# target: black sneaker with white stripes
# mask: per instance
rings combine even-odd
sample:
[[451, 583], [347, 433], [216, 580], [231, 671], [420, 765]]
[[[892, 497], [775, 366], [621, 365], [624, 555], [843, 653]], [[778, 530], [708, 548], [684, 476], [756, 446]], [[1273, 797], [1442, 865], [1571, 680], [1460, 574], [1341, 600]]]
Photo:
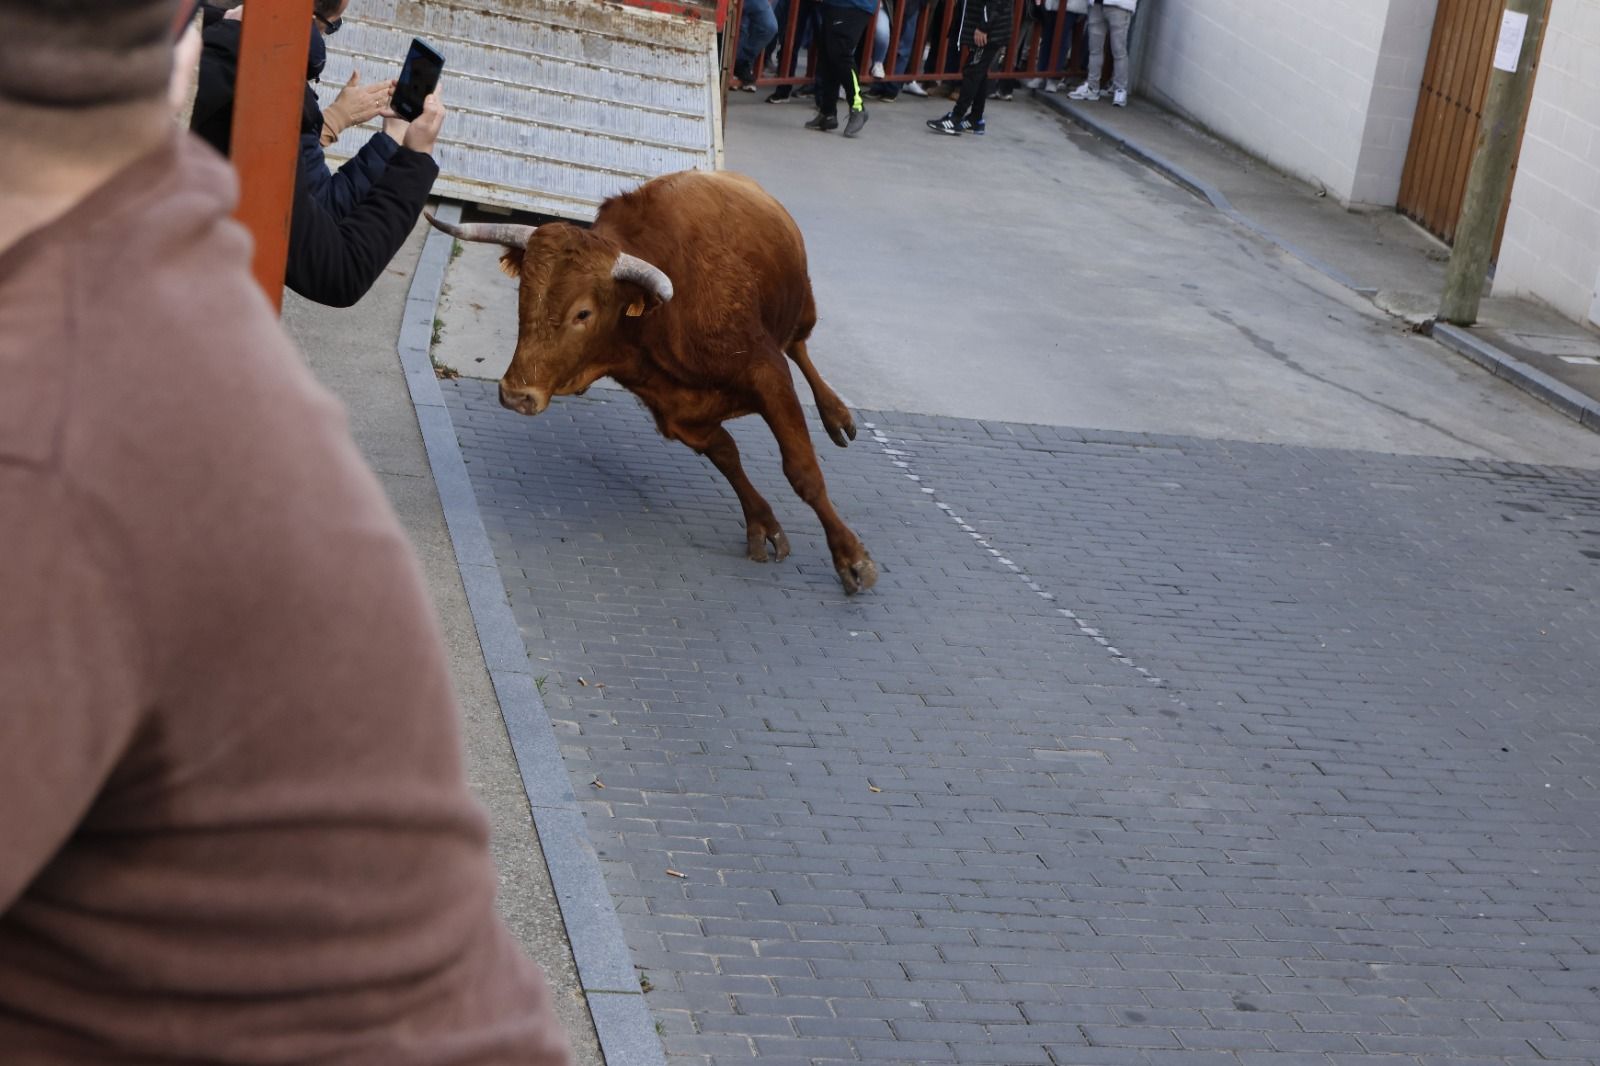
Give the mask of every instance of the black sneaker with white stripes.
[[953, 120], [953, 113], [947, 113], [938, 119], [930, 119], [925, 123], [931, 132], [955, 136], [961, 135], [961, 127]]

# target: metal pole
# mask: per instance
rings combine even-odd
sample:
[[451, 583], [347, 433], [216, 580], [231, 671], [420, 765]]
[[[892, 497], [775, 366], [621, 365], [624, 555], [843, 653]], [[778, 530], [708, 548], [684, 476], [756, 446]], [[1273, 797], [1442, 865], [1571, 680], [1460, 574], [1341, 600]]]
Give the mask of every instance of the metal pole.
[[251, 233], [254, 240], [253, 274], [275, 308], [281, 308], [298, 153], [298, 135], [305, 87], [312, 18], [312, 0], [275, 0], [250, 4], [243, 21], [232, 125], [231, 157], [240, 181], [240, 202], [235, 216]]
[[1495, 51], [1495, 56], [1472, 164], [1446, 277], [1438, 318], [1455, 325], [1470, 325], [1476, 321], [1500, 217], [1508, 194], [1510, 178], [1520, 140], [1520, 130], [1531, 93], [1535, 65], [1550, 0], [1507, 0]]

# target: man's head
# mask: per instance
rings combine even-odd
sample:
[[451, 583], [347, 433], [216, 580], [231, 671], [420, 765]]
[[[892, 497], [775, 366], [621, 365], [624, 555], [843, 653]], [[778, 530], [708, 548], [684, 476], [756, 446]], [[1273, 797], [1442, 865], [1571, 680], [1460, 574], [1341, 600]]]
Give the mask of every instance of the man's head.
[[168, 89], [173, 59], [174, 21], [180, 12], [180, 0], [0, 0], [0, 107], [13, 102], [51, 108], [85, 108], [144, 99], [162, 99]]
[[336, 30], [344, 12], [348, 7], [351, 0], [313, 0], [313, 15], [317, 25], [325, 33], [330, 33]]

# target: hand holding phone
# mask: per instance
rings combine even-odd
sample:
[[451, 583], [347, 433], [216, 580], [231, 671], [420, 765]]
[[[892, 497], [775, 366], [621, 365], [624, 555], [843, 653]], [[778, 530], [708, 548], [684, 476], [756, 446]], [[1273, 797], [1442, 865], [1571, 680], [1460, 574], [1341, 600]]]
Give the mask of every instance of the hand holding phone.
[[410, 122], [422, 115], [425, 99], [436, 90], [444, 63], [442, 56], [422, 41], [414, 38], [412, 42], [391, 98], [390, 106], [396, 116]]
[[404, 147], [423, 154], [431, 155], [442, 127], [445, 111], [437, 91], [425, 99], [422, 112], [418, 119], [408, 125], [401, 142]]

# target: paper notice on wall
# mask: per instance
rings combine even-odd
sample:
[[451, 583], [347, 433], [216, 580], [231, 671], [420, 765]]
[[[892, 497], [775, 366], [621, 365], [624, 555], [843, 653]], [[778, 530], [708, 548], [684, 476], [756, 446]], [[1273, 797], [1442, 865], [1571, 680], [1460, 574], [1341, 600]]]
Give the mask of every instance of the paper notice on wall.
[[1526, 32], [1528, 17], [1526, 13], [1508, 11], [1504, 13], [1495, 52], [1493, 65], [1497, 69], [1513, 73], [1517, 70]]

